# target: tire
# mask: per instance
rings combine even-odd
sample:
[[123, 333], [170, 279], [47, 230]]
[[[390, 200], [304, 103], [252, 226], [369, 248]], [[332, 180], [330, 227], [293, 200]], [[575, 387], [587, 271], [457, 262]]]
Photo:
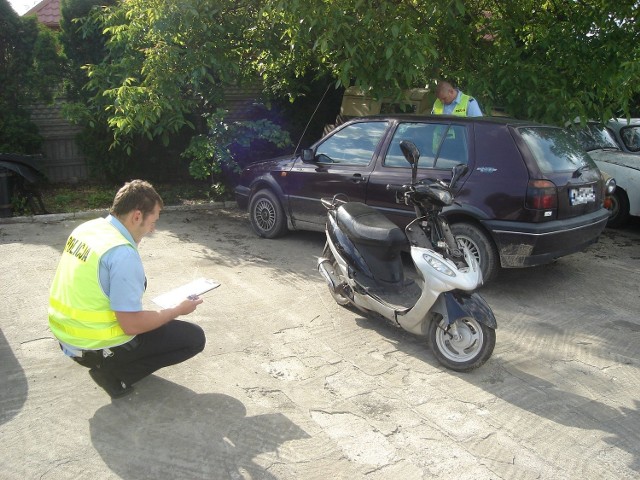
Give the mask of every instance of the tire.
[[471, 252], [475, 257], [479, 264], [483, 274], [483, 279], [484, 283], [489, 282], [497, 273], [500, 267], [497, 249], [493, 242], [482, 229], [470, 223], [461, 222], [459, 223], [454, 223], [450, 226], [451, 230], [459, 245], [468, 247]]
[[452, 370], [460, 372], [466, 372], [477, 368], [484, 364], [491, 356], [495, 347], [496, 337], [495, 330], [479, 322], [470, 316], [455, 321], [460, 339], [455, 339], [446, 331], [443, 319], [432, 321], [429, 327], [428, 334], [429, 346], [437, 360], [446, 367]]
[[[332, 273], [338, 278], [342, 279], [339, 268], [335, 259], [328, 245], [325, 246], [323, 253], [323, 257], [328, 259], [331, 263], [333, 271]], [[339, 293], [334, 291], [329, 287], [328, 288], [330, 293], [336, 303], [341, 306], [351, 306], [351, 301], [347, 297]]]
[[266, 188], [258, 191], [251, 197], [249, 207], [249, 212], [251, 224], [253, 229], [258, 236], [265, 238], [276, 238], [284, 235], [288, 231], [287, 224], [287, 220], [284, 211], [280, 202], [274, 193]]
[[612, 228], [618, 228], [623, 226], [628, 222], [630, 206], [628, 196], [624, 190], [617, 187], [611, 197], [612, 203], [610, 210], [611, 214], [607, 222], [606, 226]]

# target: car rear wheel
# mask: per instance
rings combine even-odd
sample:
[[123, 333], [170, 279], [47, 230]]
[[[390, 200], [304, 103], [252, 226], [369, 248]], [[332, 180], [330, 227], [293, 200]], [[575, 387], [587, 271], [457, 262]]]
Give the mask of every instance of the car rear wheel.
[[249, 213], [252, 226], [257, 235], [264, 238], [276, 238], [284, 235], [287, 231], [287, 223], [283, 208], [275, 194], [271, 190], [263, 189], [255, 193], [251, 198], [249, 208]]
[[499, 268], [499, 258], [497, 250], [493, 242], [482, 229], [470, 223], [460, 222], [462, 223], [455, 223], [451, 225], [451, 230], [460, 246], [466, 246], [474, 256], [479, 264], [483, 274], [483, 280], [486, 283], [494, 277]]
[[629, 212], [630, 206], [628, 197], [626, 193], [623, 189], [617, 187], [611, 197], [611, 202], [612, 204], [610, 210], [611, 214], [607, 222], [607, 227], [616, 228], [623, 226], [629, 219]]

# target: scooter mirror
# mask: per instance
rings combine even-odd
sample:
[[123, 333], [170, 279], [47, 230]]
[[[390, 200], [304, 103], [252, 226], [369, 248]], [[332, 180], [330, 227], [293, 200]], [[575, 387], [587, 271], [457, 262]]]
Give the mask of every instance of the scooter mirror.
[[407, 140], [400, 141], [400, 147], [403, 154], [406, 160], [408, 161], [412, 168], [412, 183], [416, 184], [418, 163], [420, 152], [416, 145], [412, 142]]

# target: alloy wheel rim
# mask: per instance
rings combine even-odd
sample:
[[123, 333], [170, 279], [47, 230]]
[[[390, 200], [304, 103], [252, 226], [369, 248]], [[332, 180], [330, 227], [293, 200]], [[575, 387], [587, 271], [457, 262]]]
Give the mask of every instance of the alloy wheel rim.
[[266, 231], [272, 229], [275, 224], [276, 220], [276, 214], [274, 206], [269, 202], [265, 200], [262, 200], [257, 204], [254, 217], [256, 222], [260, 228]]
[[482, 330], [476, 321], [468, 318], [456, 321], [459, 338], [452, 338], [449, 333], [443, 330], [444, 324], [437, 330], [436, 341], [440, 351], [448, 360], [459, 363], [471, 360], [475, 357], [485, 341]]
[[463, 236], [456, 236], [459, 245], [463, 250], [465, 246], [480, 265], [480, 257], [479, 250], [476, 244], [467, 237]]

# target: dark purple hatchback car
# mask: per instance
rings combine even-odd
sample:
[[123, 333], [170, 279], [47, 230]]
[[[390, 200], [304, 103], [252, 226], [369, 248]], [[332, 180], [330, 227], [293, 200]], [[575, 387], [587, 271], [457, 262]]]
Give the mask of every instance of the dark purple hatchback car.
[[356, 118], [338, 127], [311, 147], [299, 153], [252, 164], [244, 169], [235, 191], [238, 204], [248, 209], [252, 225], [258, 235], [273, 239], [290, 230], [324, 230], [326, 215], [319, 198], [344, 193], [353, 201], [363, 202], [378, 209], [402, 227], [415, 216], [411, 208], [395, 203], [395, 195], [386, 189], [387, 184], [402, 184], [410, 181], [410, 169], [400, 150], [400, 140], [411, 140], [421, 151], [418, 178], [451, 179], [453, 165], [462, 164], [469, 166], [467, 172], [457, 184], [456, 203], [445, 211], [458, 241], [469, 246], [480, 262], [486, 282], [501, 267], [522, 267], [546, 263], [565, 255], [580, 251], [597, 240], [605, 226], [609, 213], [602, 205], [605, 187], [602, 175], [594, 163], [562, 128], [498, 117], [468, 117], [393, 115]]

